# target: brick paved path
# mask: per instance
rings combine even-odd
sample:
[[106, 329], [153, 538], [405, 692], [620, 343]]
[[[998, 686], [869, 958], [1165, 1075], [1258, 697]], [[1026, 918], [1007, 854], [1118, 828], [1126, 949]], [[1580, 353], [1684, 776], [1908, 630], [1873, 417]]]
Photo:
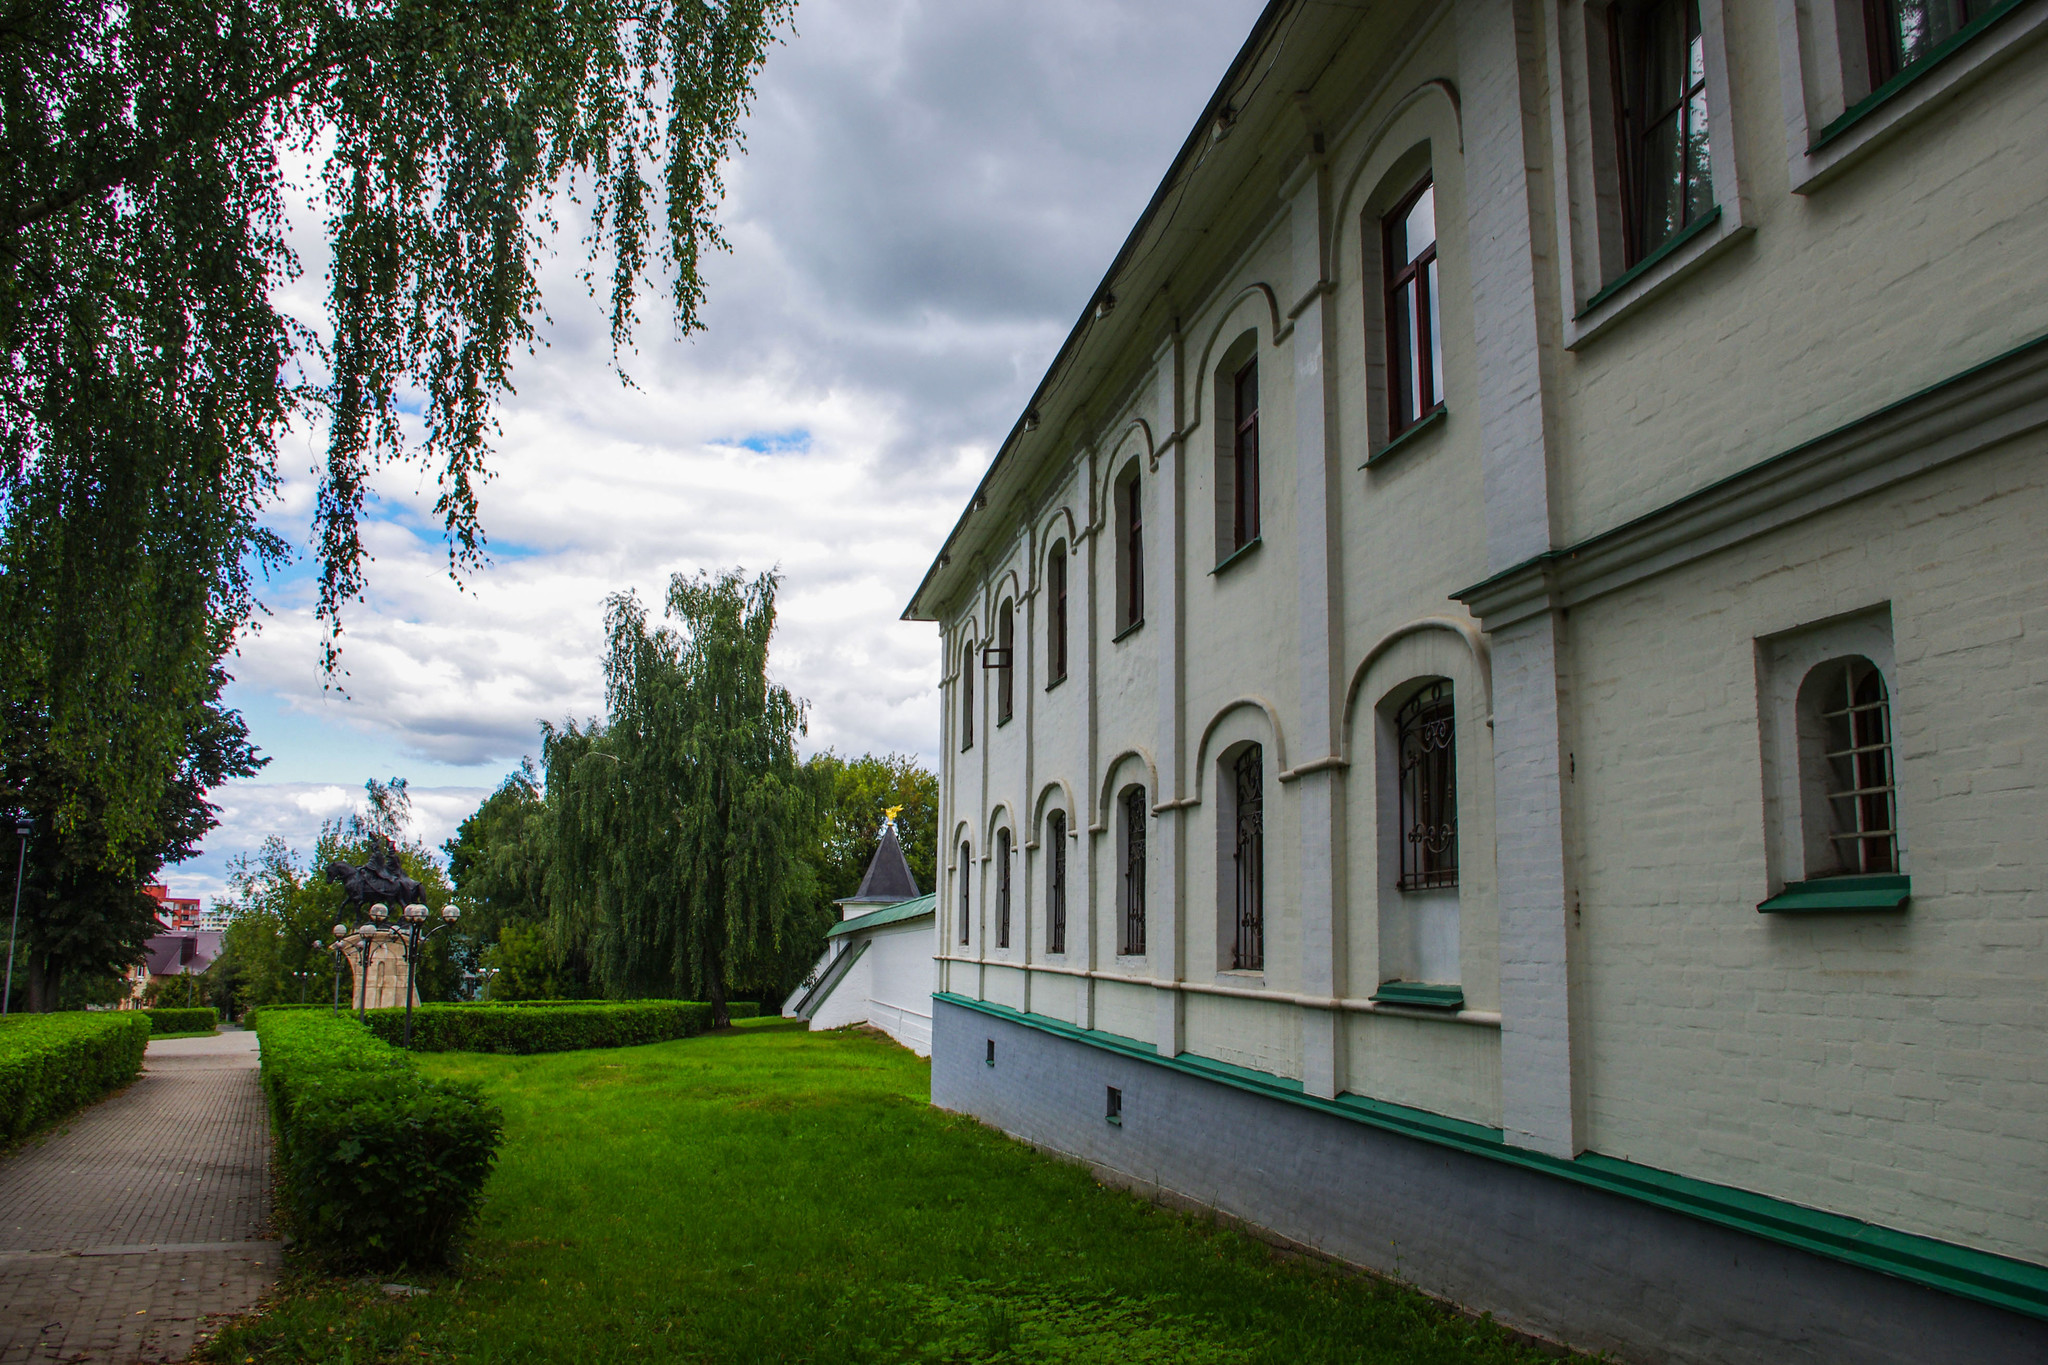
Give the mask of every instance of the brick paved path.
[[206, 1317], [247, 1311], [276, 1279], [282, 1251], [266, 1230], [269, 1136], [258, 1084], [255, 1035], [234, 1030], [218, 1037], [151, 1042], [142, 1077], [124, 1092], [78, 1115], [62, 1130], [0, 1162], [0, 1365], [34, 1362], [133, 1362], [183, 1359]]

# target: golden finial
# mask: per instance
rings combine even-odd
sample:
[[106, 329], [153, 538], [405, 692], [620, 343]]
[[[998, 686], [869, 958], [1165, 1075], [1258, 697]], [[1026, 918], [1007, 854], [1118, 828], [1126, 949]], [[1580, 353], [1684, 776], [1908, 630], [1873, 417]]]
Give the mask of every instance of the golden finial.
[[888, 807], [885, 811], [885, 824], [889, 825], [893, 825], [896, 816], [904, 807], [900, 805]]

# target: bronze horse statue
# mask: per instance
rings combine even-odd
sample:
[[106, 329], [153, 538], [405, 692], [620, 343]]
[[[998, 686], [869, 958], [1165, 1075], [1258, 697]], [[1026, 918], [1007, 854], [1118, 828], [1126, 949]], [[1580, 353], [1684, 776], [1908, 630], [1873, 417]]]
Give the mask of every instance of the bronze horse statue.
[[390, 904], [395, 909], [423, 901], [425, 892], [420, 882], [404, 874], [395, 850], [388, 839], [381, 835], [372, 834], [367, 861], [361, 867], [333, 860], [325, 870], [325, 879], [342, 885], [351, 904], [358, 906], [379, 902]]

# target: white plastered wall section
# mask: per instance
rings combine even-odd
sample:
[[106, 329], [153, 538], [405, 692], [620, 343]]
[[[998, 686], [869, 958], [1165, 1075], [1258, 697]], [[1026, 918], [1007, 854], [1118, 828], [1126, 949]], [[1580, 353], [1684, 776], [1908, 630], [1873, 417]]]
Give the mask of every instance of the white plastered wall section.
[[1782, 34], [1776, 0], [1726, 0], [1731, 88], [1754, 232], [1564, 358], [1557, 371], [1558, 407], [1571, 458], [1559, 468], [1559, 544], [1575, 543], [2048, 332], [2048, 290], [2016, 288], [2018, 263], [2048, 260], [2048, 215], [2041, 211], [2040, 185], [2048, 184], [2048, 66], [2041, 41], [2012, 60], [1975, 72], [1931, 116], [1916, 120], [1822, 185], [1795, 194], [1787, 172]]
[[[1572, 669], [1578, 676], [1574, 805], [1584, 819], [1577, 871], [1583, 898], [1589, 1145], [1610, 1155], [2041, 1263], [2048, 1257], [2048, 1081], [2039, 1064], [2048, 955], [2048, 894], [2037, 857], [2048, 810], [2048, 558], [2039, 530], [2048, 520], [2047, 447], [2039, 433], [1572, 610]], [[1897, 672], [1894, 716], [1900, 823], [1911, 850], [1912, 902], [1901, 914], [1758, 915], [1769, 889], [1755, 640], [1889, 602]]]

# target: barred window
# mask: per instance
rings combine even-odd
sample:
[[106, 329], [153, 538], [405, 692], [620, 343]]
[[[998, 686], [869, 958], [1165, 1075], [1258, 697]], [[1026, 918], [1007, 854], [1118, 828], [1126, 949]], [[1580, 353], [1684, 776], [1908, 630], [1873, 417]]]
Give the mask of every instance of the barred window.
[[971, 750], [974, 742], [974, 692], [975, 650], [973, 644], [969, 643], [966, 648], [961, 671], [961, 715], [962, 751]]
[[1145, 882], [1147, 801], [1144, 787], [1133, 787], [1125, 793], [1121, 803], [1124, 828], [1123, 910], [1120, 952], [1125, 955], [1142, 955], [1146, 950]]
[[1458, 861], [1453, 688], [1449, 681], [1440, 681], [1421, 688], [1396, 714], [1400, 817], [1400, 889], [1405, 891], [1457, 887]]
[[1831, 847], [1835, 874], [1874, 874], [1899, 872], [1898, 840], [1889, 695], [1881, 671], [1867, 659], [1859, 656], [1826, 663], [1809, 675], [1806, 686], [1818, 695], [1822, 752], [1807, 757], [1808, 764], [1818, 768], [1824, 791], [1825, 840]]
[[1057, 954], [1066, 952], [1067, 907], [1066, 902], [1066, 846], [1067, 822], [1065, 812], [1054, 811], [1047, 816], [1047, 952]]
[[1234, 969], [1263, 970], [1263, 756], [1261, 746], [1253, 745], [1246, 748], [1235, 762], [1235, 937], [1232, 960]]
[[971, 922], [971, 901], [970, 890], [971, 868], [971, 852], [969, 843], [964, 842], [960, 845], [958, 868], [959, 928], [960, 944], [965, 945], [969, 943]]
[[1117, 596], [1116, 601], [1116, 625], [1119, 633], [1136, 628], [1144, 619], [1144, 567], [1141, 492], [1137, 464], [1134, 460], [1117, 482], [1115, 491]]
[[1011, 899], [1011, 835], [1007, 829], [998, 832], [996, 841], [997, 947], [1007, 949], [1010, 945]]

